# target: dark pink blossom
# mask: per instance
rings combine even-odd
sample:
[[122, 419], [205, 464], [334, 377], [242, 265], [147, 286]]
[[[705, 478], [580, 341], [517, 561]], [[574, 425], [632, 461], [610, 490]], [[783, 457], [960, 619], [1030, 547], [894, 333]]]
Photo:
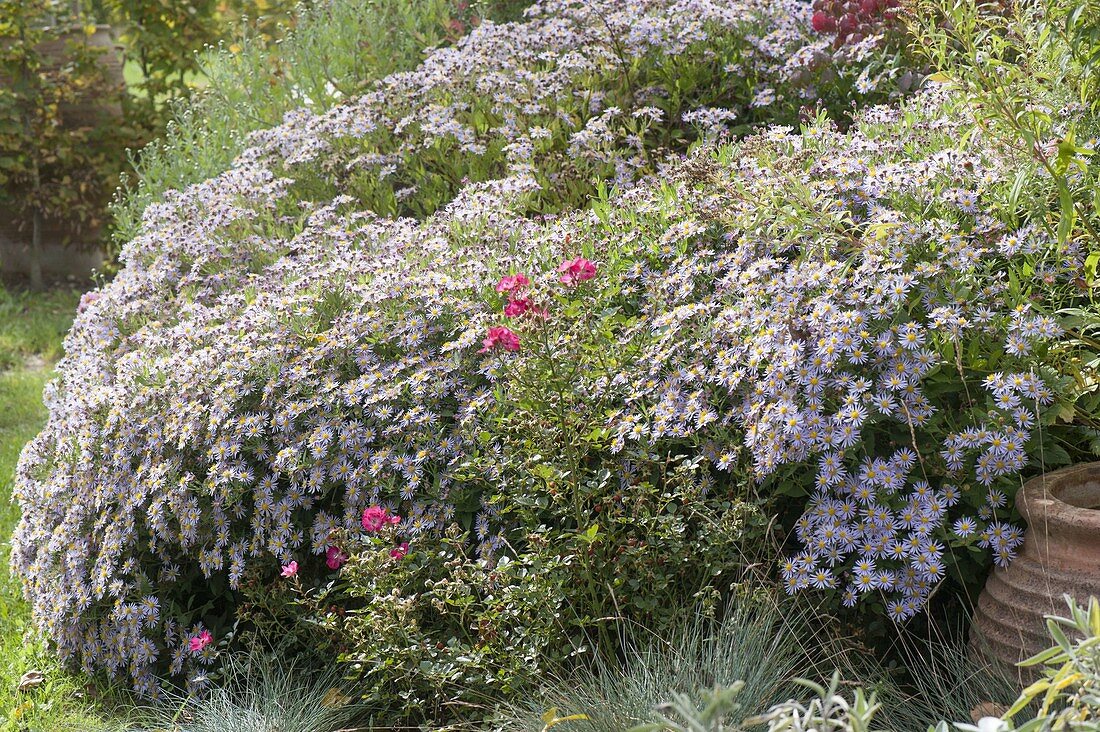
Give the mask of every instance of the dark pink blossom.
[[508, 293], [514, 292], [530, 284], [529, 279], [521, 272], [516, 274], [502, 277], [495, 288], [497, 292]]
[[518, 351], [520, 348], [520, 340], [511, 330], [505, 327], [490, 327], [487, 336], [482, 340], [483, 348], [478, 352], [486, 353], [494, 349], [498, 346], [502, 347], [508, 351]]
[[531, 310], [533, 306], [529, 298], [524, 297], [514, 299], [509, 301], [504, 310], [505, 316], [511, 318], [517, 317]]
[[398, 546], [391, 550], [390, 555], [391, 559], [399, 560], [403, 558], [407, 555], [409, 546], [407, 542], [401, 542]]
[[204, 630], [196, 636], [192, 636], [189, 640], [189, 647], [192, 653], [196, 653], [201, 651], [213, 642], [213, 638], [211, 634], [208, 630]]
[[399, 516], [389, 514], [388, 510], [380, 506], [375, 505], [365, 509], [362, 515], [362, 526], [365, 531], [372, 533], [378, 533], [385, 525], [395, 525], [401, 521]]
[[326, 565], [333, 570], [338, 570], [346, 563], [349, 557], [338, 546], [329, 546], [326, 551]]
[[578, 257], [571, 260], [563, 261], [558, 268], [560, 275], [559, 279], [563, 284], [570, 285], [583, 281], [589, 280], [595, 278], [596, 268], [594, 263], [582, 257]]

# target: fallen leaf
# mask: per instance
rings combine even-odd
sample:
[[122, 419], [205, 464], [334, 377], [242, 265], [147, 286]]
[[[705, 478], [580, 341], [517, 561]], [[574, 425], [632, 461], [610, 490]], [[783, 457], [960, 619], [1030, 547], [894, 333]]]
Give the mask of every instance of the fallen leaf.
[[1007, 707], [991, 702], [982, 702], [972, 709], [970, 713], [973, 722], [976, 723], [983, 718], [990, 717], [1001, 717], [1007, 711]]
[[18, 686], [18, 691], [22, 692], [35, 686], [42, 684], [45, 680], [45, 675], [41, 672], [37, 670], [30, 670], [21, 676]]

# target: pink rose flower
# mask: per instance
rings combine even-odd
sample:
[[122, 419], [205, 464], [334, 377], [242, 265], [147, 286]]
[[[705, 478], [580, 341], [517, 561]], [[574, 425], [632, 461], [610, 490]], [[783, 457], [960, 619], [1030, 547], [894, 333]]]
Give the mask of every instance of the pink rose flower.
[[509, 293], [518, 290], [530, 284], [528, 278], [522, 273], [502, 277], [496, 286], [496, 292]]
[[349, 557], [339, 547], [333, 546], [329, 546], [326, 551], [326, 563], [329, 568], [333, 570], [338, 570], [346, 563]]
[[213, 638], [208, 630], [204, 630], [198, 635], [194, 636], [189, 639], [189, 647], [192, 653], [198, 653], [213, 642]]
[[563, 261], [558, 268], [560, 275], [559, 279], [563, 284], [572, 285], [578, 282], [589, 280], [595, 278], [596, 267], [594, 263], [582, 257], [578, 257], [574, 259]]
[[390, 552], [390, 556], [392, 559], [399, 560], [403, 558], [407, 555], [409, 546], [407, 542], [402, 542]]
[[514, 299], [509, 301], [504, 310], [505, 316], [511, 318], [517, 317], [531, 310], [533, 306], [529, 298], [524, 297]]
[[820, 11], [814, 13], [811, 20], [811, 24], [814, 30], [818, 33], [833, 33], [836, 29], [836, 23], [833, 18]]
[[282, 566], [281, 576], [285, 578], [290, 578], [296, 576], [299, 564], [295, 561], [292, 561], [287, 564]]
[[487, 337], [482, 341], [483, 347], [478, 353], [486, 353], [499, 346], [508, 351], [518, 351], [520, 348], [520, 342], [518, 337], [509, 329], [505, 327], [489, 327]]
[[400, 516], [391, 515], [385, 508], [378, 506], [372, 506], [364, 510], [362, 517], [362, 526], [365, 531], [372, 533], [378, 533], [385, 525], [394, 525], [400, 522]]

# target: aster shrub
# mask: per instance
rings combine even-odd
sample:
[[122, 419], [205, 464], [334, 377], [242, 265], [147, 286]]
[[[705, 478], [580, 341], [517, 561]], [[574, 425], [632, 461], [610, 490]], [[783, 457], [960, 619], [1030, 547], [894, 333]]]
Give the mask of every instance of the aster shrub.
[[661, 168], [669, 152], [682, 152], [693, 140], [741, 134], [763, 122], [796, 122], [803, 107], [822, 106], [841, 119], [854, 103], [883, 99], [908, 89], [913, 80], [900, 54], [880, 52], [881, 34], [834, 50], [832, 34], [814, 31], [810, 7], [801, 2], [648, 0], [625, 3], [589, 3], [570, 0], [546, 0], [529, 8], [525, 23], [484, 23], [452, 47], [437, 49], [415, 70], [386, 77], [357, 99], [321, 114], [304, 108], [289, 115], [282, 126], [253, 135], [253, 143], [267, 165], [295, 179], [294, 198], [323, 201], [337, 194], [353, 195], [361, 205], [379, 213], [424, 216], [450, 200], [465, 183], [530, 174], [540, 187], [528, 204], [533, 212], [554, 212], [584, 204], [598, 179], [625, 188]]
[[[201, 688], [220, 651], [243, 633], [343, 659], [380, 715], [409, 721], [471, 715], [479, 696], [510, 696], [550, 666], [614, 636], [614, 622], [664, 623], [675, 600], [710, 599], [742, 580], [768, 536], [764, 508], [792, 516], [797, 553], [779, 569], [790, 592], [817, 588], [838, 604], [873, 606], [899, 622], [918, 612], [949, 572], [973, 580], [990, 560], [1008, 562], [1021, 538], [1008, 507], [1023, 473], [1068, 462], [1087, 441], [1075, 389], [1092, 379], [1088, 341], [1064, 338], [1070, 310], [1092, 307], [1078, 280], [1089, 259], [1080, 239], [1051, 231], [1052, 188], [1029, 157], [976, 127], [972, 111], [939, 88], [896, 108], [872, 107], [845, 130], [819, 115], [800, 132], [778, 126], [734, 144], [708, 143], [649, 178], [651, 148], [631, 135], [674, 140], [686, 103], [671, 83], [647, 97], [656, 77], [688, 83], [710, 58], [704, 38], [755, 83], [811, 64], [809, 57], [776, 58], [797, 13], [760, 38], [744, 33], [777, 6], [644, 3], [539, 4], [524, 24], [483, 25], [455, 47], [435, 51], [418, 71], [386, 77], [367, 95], [320, 116], [304, 110], [254, 140], [230, 170], [151, 204], [113, 282], [84, 299], [47, 401], [52, 417], [21, 459], [15, 493], [23, 513], [11, 556], [40, 624], [65, 658], [130, 679], [153, 696], [162, 670]], [[566, 206], [589, 184], [598, 192], [588, 209], [550, 217], [523, 214]], [[523, 135], [549, 147], [509, 161]], [[590, 174], [616, 179], [620, 192], [587, 182]], [[830, 48], [833, 40], [809, 35], [805, 47]], [[596, 81], [618, 63], [623, 74]]]
[[[165, 111], [171, 121], [158, 137], [131, 157], [134, 172], [112, 205], [115, 244], [121, 245], [138, 234], [143, 212], [149, 204], [162, 201], [166, 192], [199, 182], [231, 168], [234, 158], [247, 148], [247, 134], [279, 124], [285, 114], [304, 106], [319, 114], [355, 96], [382, 76], [415, 68], [428, 49], [456, 41], [483, 18], [498, 20], [518, 16], [527, 0], [494, 0], [474, 4], [451, 0], [333, 0], [296, 6], [293, 28], [280, 28], [274, 41], [257, 32], [230, 44], [206, 48], [196, 60], [204, 78], [203, 86]], [[256, 22], [271, 23], [272, 17]]]
[[[140, 232], [124, 249], [120, 277], [86, 299], [70, 337], [60, 379], [47, 393], [53, 422], [25, 454], [18, 485], [25, 515], [13, 560], [35, 600], [39, 619], [66, 657], [133, 677], [140, 689], [153, 692], [151, 670], [159, 664], [200, 679], [233, 622], [236, 593], [264, 556], [283, 567], [297, 550], [326, 552], [331, 531], [355, 525], [365, 504], [387, 500], [421, 505], [424, 531], [443, 529], [462, 505], [466, 517], [479, 511], [485, 489], [453, 501], [453, 478], [426, 462], [465, 459], [489, 448], [468, 435], [493, 397], [485, 355], [469, 352], [487, 315], [483, 299], [447, 295], [452, 288], [478, 288], [537, 251], [577, 261], [577, 251], [527, 244], [531, 224], [516, 214], [577, 201], [590, 176], [614, 173], [624, 187], [649, 164], [650, 150], [636, 135], [652, 132], [669, 144], [699, 123], [717, 137], [730, 119], [771, 105], [781, 83], [796, 97], [817, 98], [809, 82], [828, 69], [834, 82], [861, 67], [857, 57], [831, 54], [801, 4], [547, 3], [536, 6], [524, 22], [482, 25], [454, 47], [436, 49], [417, 70], [384, 77], [366, 94], [327, 113], [296, 111], [278, 128], [257, 134], [229, 171], [148, 206]], [[440, 213], [425, 223], [378, 219], [401, 199], [405, 210]], [[422, 181], [423, 192], [390, 184], [411, 171]], [[351, 494], [318, 498], [334, 481], [350, 486]], [[522, 155], [523, 140], [548, 146], [542, 154]], [[505, 177], [462, 189], [465, 178]], [[515, 345], [500, 329], [491, 344]], [[690, 106], [709, 99], [723, 108]], [[362, 255], [333, 254], [349, 246]]]
[[[119, 278], [87, 300], [66, 343], [68, 356], [47, 395], [52, 421], [23, 454], [16, 492], [24, 513], [12, 555], [41, 623], [65, 656], [132, 677], [148, 693], [159, 665], [199, 678], [229, 631], [245, 589], [286, 581], [280, 569], [297, 560], [297, 580], [348, 599], [355, 637], [367, 638], [404, 603], [418, 612], [387, 645], [348, 658], [381, 668], [433, 638], [428, 609], [465, 597], [441, 622], [435, 648], [457, 637], [479, 650], [523, 620], [548, 629], [543, 641], [565, 655], [608, 613], [653, 618], [660, 586], [696, 592], [711, 572], [736, 580], [740, 568], [729, 547], [752, 536], [756, 499], [810, 501], [795, 529], [806, 549], [781, 569], [791, 591], [816, 587], [845, 599], [883, 604], [899, 620], [915, 614], [952, 566], [973, 573], [985, 550], [1007, 563], [1020, 539], [1006, 508], [1023, 469], [1067, 461], [1054, 421], [1073, 353], [1061, 354], [1056, 308], [1073, 300], [1085, 252], [1006, 212], [1000, 201], [1014, 181], [1013, 160], [993, 145], [957, 146], [966, 110], [947, 110], [943, 93], [927, 94], [900, 110], [873, 109], [847, 134], [821, 120], [800, 135], [783, 128], [692, 157], [664, 182], [595, 201], [592, 210], [545, 222], [518, 217], [538, 188], [529, 176], [476, 185], [422, 223], [359, 212], [345, 199], [306, 208], [300, 224], [280, 211], [290, 186], [258, 166], [245, 165], [148, 212], [145, 233], [128, 246]], [[552, 587], [511, 605], [501, 628], [472, 626], [462, 607], [503, 602], [492, 577]], [[388, 567], [360, 573], [351, 589], [337, 588], [343, 556]], [[430, 594], [456, 581], [459, 594]], [[404, 668], [423, 674], [422, 657]]]

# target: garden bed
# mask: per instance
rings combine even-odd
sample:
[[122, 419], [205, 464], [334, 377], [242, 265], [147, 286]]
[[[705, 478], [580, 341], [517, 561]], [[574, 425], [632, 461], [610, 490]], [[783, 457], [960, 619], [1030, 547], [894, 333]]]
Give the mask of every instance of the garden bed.
[[[512, 23], [479, 22], [397, 72], [369, 76], [363, 88], [291, 111], [268, 129], [245, 123], [202, 173], [161, 158], [188, 186], [130, 192], [117, 277], [82, 297], [55, 379], [45, 390], [49, 421], [22, 452], [13, 489], [21, 511], [11, 558], [39, 631], [63, 662], [151, 701], [156, 725], [229, 728], [251, 716], [314, 732], [367, 720], [378, 728], [594, 729], [868, 729], [878, 708], [900, 729], [1003, 714], [1018, 695], [1014, 677], [967, 656], [966, 613], [992, 566], [1010, 566], [1025, 537], [1013, 500], [1021, 482], [1099, 454], [1096, 163], [1096, 111], [1077, 102], [1095, 88], [1081, 3], [1031, 10], [919, 1], [902, 18], [893, 2], [541, 1]], [[1099, 608], [1086, 606], [1050, 630], [1060, 647], [1037, 662], [1068, 665], [1044, 709], [1025, 707], [1045, 686], [1028, 690], [1011, 714], [1081, 720], [1089, 715]], [[1054, 18], [1064, 31], [1039, 33]]]

